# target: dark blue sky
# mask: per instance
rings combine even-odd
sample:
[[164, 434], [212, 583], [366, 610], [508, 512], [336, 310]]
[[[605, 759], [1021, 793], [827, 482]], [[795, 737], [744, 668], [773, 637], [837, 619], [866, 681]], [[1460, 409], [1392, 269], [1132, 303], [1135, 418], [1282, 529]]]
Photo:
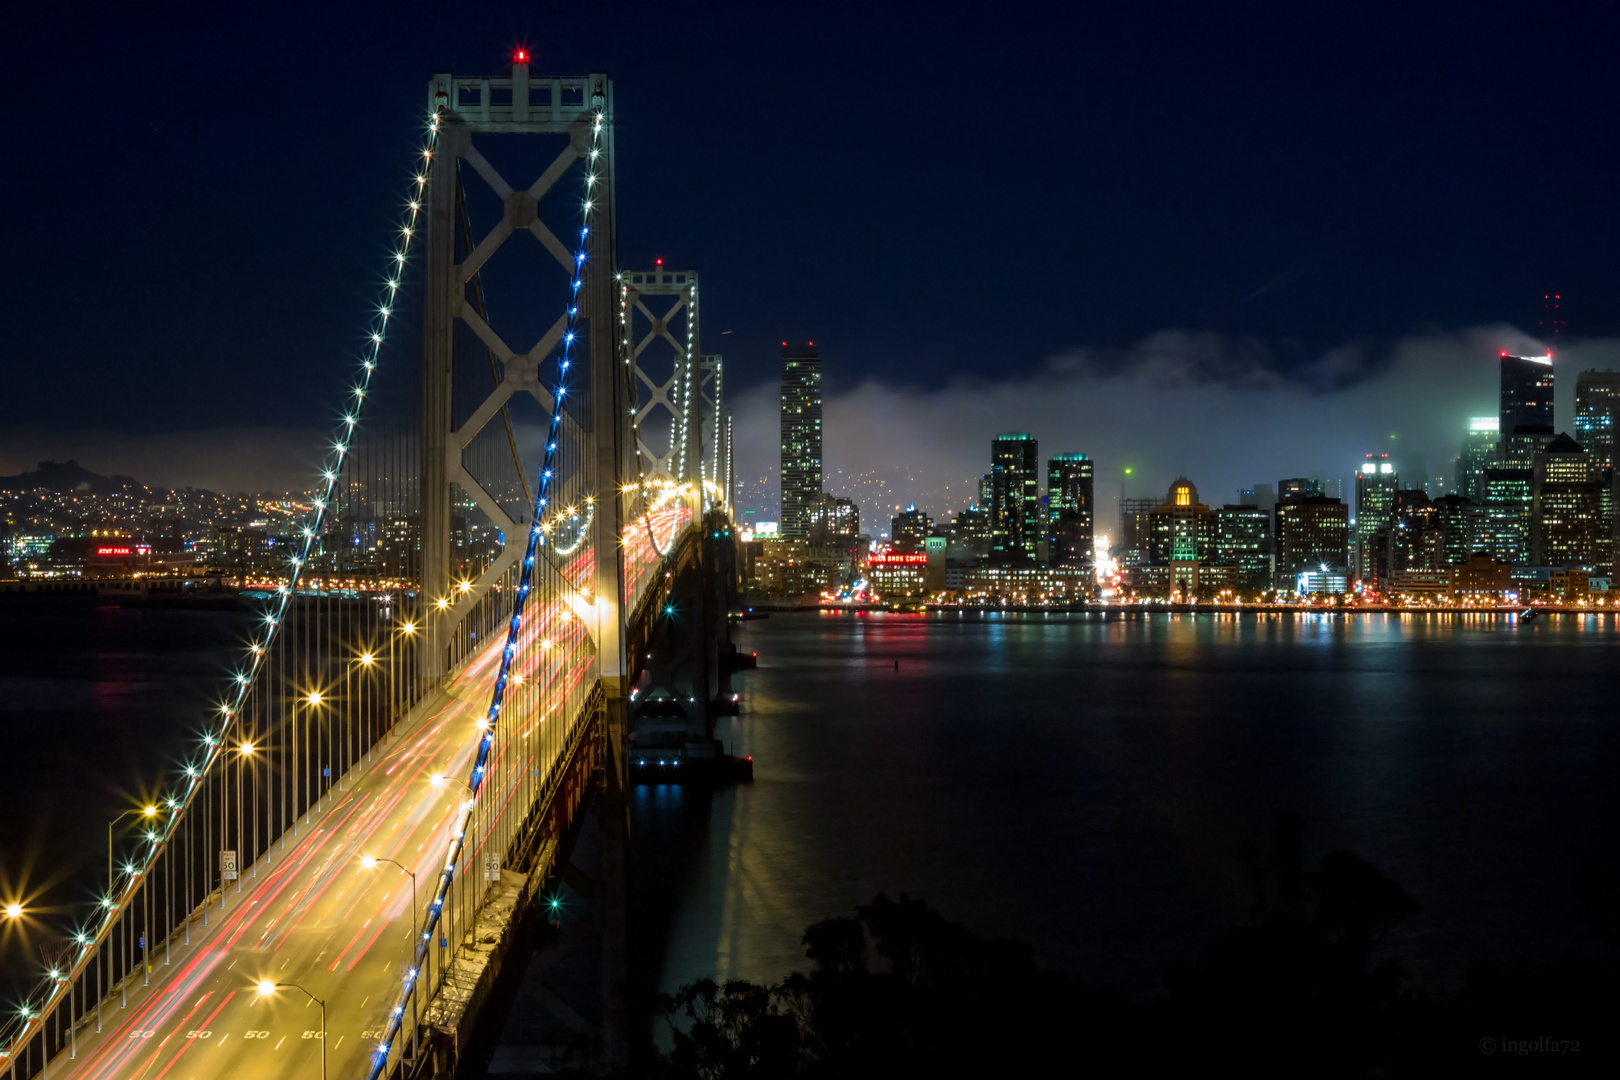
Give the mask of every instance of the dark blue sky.
[[866, 375], [931, 388], [962, 374], [1022, 377], [1064, 350], [1124, 347], [1162, 329], [1218, 333], [1286, 372], [1350, 343], [1372, 356], [1401, 335], [1507, 321], [1533, 331], [1544, 289], [1564, 292], [1571, 335], [1618, 332], [1614, 16], [1597, 5], [1434, 6], [1419, 14], [1362, 5], [982, 6], [465, 5], [330, 4], [164, 14], [147, 5], [104, 10], [37, 7], [10, 27], [3, 47], [11, 92], [6, 179], [4, 424], [140, 429], [325, 423], [365, 319], [432, 71], [499, 74], [520, 41], [535, 51], [537, 74], [608, 69], [617, 85], [621, 263], [695, 266], [703, 272], [705, 341], [744, 383], [772, 379], [780, 339], [816, 339], [834, 391]]

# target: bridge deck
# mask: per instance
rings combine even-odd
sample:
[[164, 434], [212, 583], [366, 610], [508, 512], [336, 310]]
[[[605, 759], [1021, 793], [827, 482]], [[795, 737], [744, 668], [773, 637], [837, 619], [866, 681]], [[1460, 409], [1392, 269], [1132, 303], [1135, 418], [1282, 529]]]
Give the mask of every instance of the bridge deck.
[[76, 1059], [60, 1053], [51, 1064], [50, 1075], [73, 1079], [319, 1076], [319, 1009], [294, 990], [259, 999], [254, 986], [260, 978], [301, 985], [327, 1002], [328, 1067], [331, 1077], [361, 1076], [387, 1008], [397, 997], [412, 927], [410, 878], [388, 863], [365, 870], [361, 855], [395, 859], [416, 871], [418, 900], [425, 904], [444, 861], [448, 828], [462, 789], [428, 784], [431, 775], [465, 776], [476, 745], [477, 723], [487, 708], [487, 672], [473, 662], [451, 684], [423, 702], [408, 722], [309, 819], [242, 876], [240, 893], [230, 887], [223, 912], [215, 899], [206, 928], [193, 920], [190, 945], [173, 944], [172, 963], [164, 965], [162, 948], [155, 949], [150, 988], [137, 972], [129, 982], [127, 1008], [120, 1009], [116, 989], [103, 1007], [103, 1034], [96, 1036], [93, 1013], [80, 1029]]

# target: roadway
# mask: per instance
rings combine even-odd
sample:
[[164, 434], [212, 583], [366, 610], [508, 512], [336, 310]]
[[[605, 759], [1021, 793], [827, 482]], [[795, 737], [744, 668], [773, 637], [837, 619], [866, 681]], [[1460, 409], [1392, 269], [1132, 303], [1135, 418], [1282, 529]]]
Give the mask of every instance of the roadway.
[[425, 908], [447, 856], [448, 832], [463, 792], [456, 784], [431, 785], [434, 773], [465, 778], [488, 705], [490, 661], [503, 643], [498, 635], [484, 656], [467, 665], [454, 681], [420, 705], [402, 731], [374, 749], [374, 760], [350, 773], [344, 790], [334, 791], [283, 850], [277, 843], [226, 892], [224, 911], [215, 900], [204, 928], [194, 917], [189, 947], [173, 942], [172, 960], [165, 966], [161, 944], [154, 952], [150, 987], [131, 979], [127, 1007], [121, 1009], [116, 989], [103, 1004], [103, 1034], [95, 1035], [93, 1020], [80, 1031], [76, 1058], [64, 1052], [51, 1061], [49, 1075], [77, 1080], [202, 1080], [217, 1077], [320, 1077], [320, 1010], [307, 996], [289, 988], [261, 998], [255, 990], [259, 980], [298, 984], [326, 1002], [327, 1067], [331, 1078], [363, 1076], [387, 1009], [397, 997], [412, 934], [411, 879], [388, 862], [367, 870], [361, 856], [395, 859], [416, 872], [418, 901]]
[[[439, 691], [427, 698], [310, 816], [309, 823], [273, 842], [269, 850], [209, 910], [207, 927], [194, 915], [189, 946], [175, 934], [168, 964], [162, 942], [154, 949], [150, 986], [138, 974], [127, 982], [127, 1006], [120, 1008], [117, 987], [104, 998], [102, 1032], [81, 1023], [76, 1053], [60, 1052], [50, 1062], [49, 1075], [74, 1080], [187, 1080], [320, 1077], [321, 1011], [307, 996], [289, 988], [261, 998], [257, 982], [295, 983], [326, 1002], [327, 1071], [331, 1078], [363, 1076], [388, 1010], [398, 996], [412, 938], [411, 878], [388, 862], [366, 869], [361, 856], [396, 860], [416, 873], [418, 907], [425, 911], [443, 867], [462, 788], [428, 783], [436, 773], [464, 781], [470, 771], [505, 635], [497, 632]], [[593, 649], [560, 598], [529, 605], [513, 669], [523, 679], [546, 686], [548, 701], [577, 702], [594, 673]], [[516, 768], [492, 760], [482, 801], [490, 816], [521, 819], [534, 777], [545, 776], [567, 741], [561, 728], [542, 731], [544, 714], [526, 718], [512, 746], [495, 746], [496, 755], [517, 754]], [[650, 523], [626, 530], [624, 546], [633, 599], [660, 558], [655, 530], [671, 545], [688, 516], [678, 507], [653, 511]], [[561, 571], [569, 581], [589, 580], [588, 549]], [[482, 846], [475, 843], [462, 864], [475, 866]], [[432, 970], [436, 981], [442, 956], [437, 948]], [[479, 810], [479, 836], [490, 825]], [[507, 714], [519, 707], [509, 696]]]

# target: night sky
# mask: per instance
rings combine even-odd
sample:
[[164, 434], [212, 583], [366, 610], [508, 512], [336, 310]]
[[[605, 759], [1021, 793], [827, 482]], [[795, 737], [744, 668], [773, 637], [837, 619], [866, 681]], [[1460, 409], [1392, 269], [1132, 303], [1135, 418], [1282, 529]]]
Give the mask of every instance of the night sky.
[[[829, 469], [918, 475], [918, 501], [986, 466], [990, 433], [1044, 426], [1042, 451], [1091, 451], [1105, 476], [1135, 459], [1161, 491], [1178, 470], [1214, 487], [1334, 469], [1391, 433], [1422, 449], [1437, 475], [1461, 415], [1492, 411], [1494, 345], [1533, 346], [1545, 291], [1563, 294], [1569, 352], [1605, 360], [1620, 333], [1614, 47], [1620, 18], [1597, 5], [1435, 6], [1420, 14], [1358, 6], [808, 6], [476, 5], [332, 4], [158, 14], [151, 8], [36, 7], [14, 19], [1, 44], [11, 87], [0, 473], [72, 452], [101, 472], [142, 466], [161, 482], [219, 480], [204, 467], [154, 459], [182, 453], [187, 433], [250, 426], [267, 438], [326, 425], [365, 322], [433, 71], [500, 75], [519, 43], [534, 52], [536, 74], [607, 70], [617, 83], [620, 264], [694, 266], [703, 272], [705, 348], [724, 352], [735, 388], [770, 384], [781, 339], [815, 340], [827, 359]], [[1215, 432], [1245, 410], [1284, 410], [1303, 441], [1244, 449]], [[770, 394], [739, 397], [757, 457], [769, 456]], [[959, 405], [966, 418], [936, 447], [906, 417]], [[1363, 418], [1312, 443], [1303, 414], [1353, 405]], [[1156, 434], [1168, 391], [1210, 428]], [[1417, 392], [1436, 396], [1433, 418], [1396, 401]], [[400, 363], [416, 362], [413, 338], [397, 342]]]

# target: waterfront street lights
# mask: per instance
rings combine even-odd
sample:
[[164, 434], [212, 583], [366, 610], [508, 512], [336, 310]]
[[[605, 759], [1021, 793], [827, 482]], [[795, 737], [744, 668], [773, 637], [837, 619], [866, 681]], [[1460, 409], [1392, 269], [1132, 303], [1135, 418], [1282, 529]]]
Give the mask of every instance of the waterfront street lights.
[[320, 1007], [321, 1017], [319, 1040], [321, 1047], [321, 1080], [326, 1080], [327, 1074], [325, 1037], [326, 1025], [325, 1002], [298, 984], [294, 983], [277, 983], [271, 980], [263, 980], [257, 983], [257, 993], [259, 997], [268, 997], [273, 995], [277, 989], [286, 988], [295, 989], [303, 993]]
[[[407, 962], [414, 963], [417, 949], [423, 939], [418, 927], [418, 915], [416, 885], [416, 874], [410, 869], [392, 858], [380, 858], [370, 855], [364, 855], [361, 860], [363, 866], [368, 869], [374, 869], [380, 863], [389, 863], [397, 867], [410, 877], [411, 883], [413, 930], [412, 946]], [[412, 1045], [412, 1059], [415, 1060], [418, 1054], [417, 1044], [419, 1021], [418, 996], [418, 972], [414, 967], [409, 969], [411, 974], [412, 1006], [413, 1014]], [[425, 956], [430, 954], [431, 950], [424, 950]]]

